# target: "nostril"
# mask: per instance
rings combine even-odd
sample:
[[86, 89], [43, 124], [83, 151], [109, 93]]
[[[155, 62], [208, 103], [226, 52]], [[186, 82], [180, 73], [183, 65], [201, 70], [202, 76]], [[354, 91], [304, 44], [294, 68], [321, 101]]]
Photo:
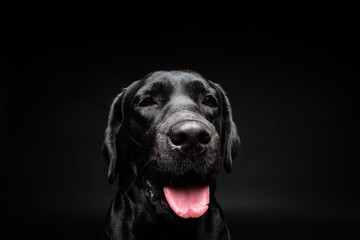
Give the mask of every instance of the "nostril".
[[177, 131], [178, 130], [173, 130], [172, 132], [171, 130], [170, 136], [171, 142], [175, 145], [180, 145], [184, 144], [187, 140], [187, 135], [185, 133]]
[[200, 143], [204, 144], [208, 144], [210, 142], [211, 138], [211, 136], [209, 132], [204, 129], [204, 130], [199, 133], [199, 138], [198, 138]]

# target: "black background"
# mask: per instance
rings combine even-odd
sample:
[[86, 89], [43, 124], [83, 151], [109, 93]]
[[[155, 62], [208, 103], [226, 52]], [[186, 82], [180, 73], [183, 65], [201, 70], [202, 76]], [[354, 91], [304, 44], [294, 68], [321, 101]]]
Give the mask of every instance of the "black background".
[[13, 239], [36, 237], [42, 239], [101, 239], [106, 212], [117, 186], [108, 185], [106, 177], [107, 167], [101, 156], [100, 151], [110, 102], [124, 87], [154, 70], [190, 69], [200, 72], [207, 78], [221, 84], [228, 94], [233, 108], [233, 113], [243, 145], [241, 155], [234, 162], [234, 170], [230, 175], [222, 171], [218, 178], [218, 199], [223, 207], [233, 239], [354, 239], [358, 236], [359, 200], [358, 119], [358, 87], [355, 83], [357, 29], [352, 19], [341, 17], [337, 14], [303, 16], [293, 23], [284, 18], [281, 25], [255, 21], [257, 17], [246, 18], [240, 16], [247, 11], [239, 6], [227, 6], [210, 2], [205, 5], [191, 3], [173, 4], [148, 2], [119, 7], [116, 14], [97, 11], [90, 12], [80, 8], [74, 11], [58, 10], [56, 5], [46, 11], [14, 11], [2, 21], [3, 44], [1, 84], [1, 170], [2, 192], [1, 211], [6, 233]]

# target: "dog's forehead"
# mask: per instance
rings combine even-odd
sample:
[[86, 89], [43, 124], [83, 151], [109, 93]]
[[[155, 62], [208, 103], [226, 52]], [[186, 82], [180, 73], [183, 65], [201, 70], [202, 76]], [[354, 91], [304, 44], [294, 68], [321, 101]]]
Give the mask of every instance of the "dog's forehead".
[[139, 89], [138, 93], [144, 93], [148, 91], [164, 91], [168, 93], [178, 91], [176, 92], [190, 91], [191, 89], [195, 89], [201, 92], [211, 92], [215, 89], [212, 89], [208, 81], [199, 74], [193, 72], [173, 71], [167, 72], [163, 71], [159, 71], [152, 74], [145, 79], [144, 78], [143, 86]]

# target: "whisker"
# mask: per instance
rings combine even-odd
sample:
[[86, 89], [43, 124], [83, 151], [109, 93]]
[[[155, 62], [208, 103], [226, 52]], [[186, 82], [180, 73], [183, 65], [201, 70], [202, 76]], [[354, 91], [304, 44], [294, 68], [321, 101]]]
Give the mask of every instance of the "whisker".
[[132, 176], [135, 177], [134, 179], [129, 186], [123, 195], [124, 196], [127, 194], [136, 181], [137, 179], [137, 175]]
[[131, 136], [127, 133], [128, 137], [136, 144], [141, 147], [146, 149], [150, 149], [152, 148], [143, 145], [139, 143]]
[[[133, 180], [123, 195], [124, 196], [127, 194], [136, 181], [138, 176], [139, 175], [133, 175], [134, 180]], [[142, 173], [145, 167], [152, 161], [154, 160], [152, 159], [151, 158], [148, 162], [147, 161], [143, 167], [142, 166], [141, 173]]]
[[216, 118], [214, 118], [213, 122], [212, 120], [212, 124], [213, 126], [216, 121]]
[[145, 163], [141, 170], [141, 174], [145, 168], [150, 162], [154, 161], [154, 159], [151, 159]]

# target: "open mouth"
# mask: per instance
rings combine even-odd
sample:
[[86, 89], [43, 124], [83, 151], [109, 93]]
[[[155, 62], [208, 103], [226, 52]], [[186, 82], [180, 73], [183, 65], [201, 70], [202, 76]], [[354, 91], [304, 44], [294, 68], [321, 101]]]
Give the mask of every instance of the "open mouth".
[[210, 186], [212, 181], [205, 180], [201, 176], [193, 174], [188, 174], [166, 180], [164, 179], [160, 180], [161, 184], [156, 184], [151, 180], [146, 180], [146, 184], [148, 188], [148, 196], [152, 199], [153, 203], [158, 202], [164, 207], [172, 210], [178, 217], [186, 219], [191, 218], [198, 218], [204, 215], [208, 209], [208, 205], [210, 201]]
[[199, 178], [199, 177], [191, 175], [192, 176], [182, 176], [177, 178], [168, 185], [165, 185], [163, 188], [164, 195], [166, 200], [170, 207], [176, 215], [182, 218], [197, 218], [203, 216], [207, 210], [210, 198], [210, 187]]

